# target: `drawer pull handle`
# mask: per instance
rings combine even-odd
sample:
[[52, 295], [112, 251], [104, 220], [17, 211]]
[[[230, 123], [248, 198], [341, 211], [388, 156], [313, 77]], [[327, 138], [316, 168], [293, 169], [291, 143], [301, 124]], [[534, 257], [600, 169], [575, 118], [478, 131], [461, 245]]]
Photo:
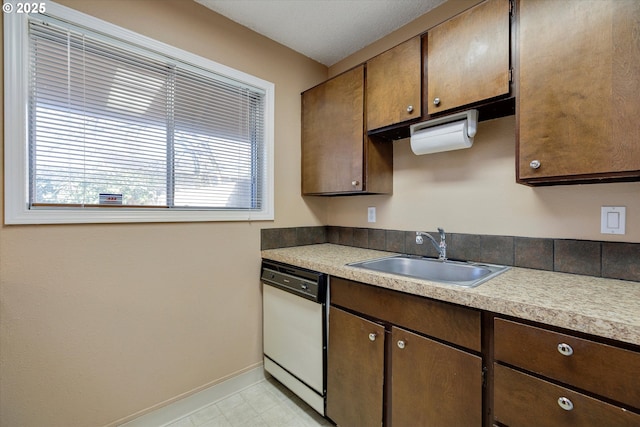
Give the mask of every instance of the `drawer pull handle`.
[[404, 349], [406, 344], [405, 343], [403, 340], [399, 340], [397, 343], [397, 345], [400, 349]]
[[570, 356], [573, 354], [573, 350], [571, 346], [569, 344], [563, 343], [559, 343], [561, 344], [558, 344], [557, 348], [559, 352], [560, 353], [565, 356]]
[[558, 397], [558, 405], [563, 409], [567, 411], [569, 411], [573, 410], [573, 403], [568, 398], [564, 397], [560, 397], [559, 399]]
[[377, 334], [375, 333], [369, 333], [369, 340], [373, 342], [374, 341], [376, 340], [377, 336]]

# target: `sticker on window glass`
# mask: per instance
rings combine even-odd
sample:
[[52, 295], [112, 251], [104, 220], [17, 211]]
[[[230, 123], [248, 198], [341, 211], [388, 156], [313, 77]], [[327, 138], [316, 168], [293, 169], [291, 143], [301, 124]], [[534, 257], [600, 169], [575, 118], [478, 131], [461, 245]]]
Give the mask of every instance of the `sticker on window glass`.
[[99, 196], [99, 203], [101, 204], [114, 205], [122, 205], [122, 194], [121, 194], [100, 193]]

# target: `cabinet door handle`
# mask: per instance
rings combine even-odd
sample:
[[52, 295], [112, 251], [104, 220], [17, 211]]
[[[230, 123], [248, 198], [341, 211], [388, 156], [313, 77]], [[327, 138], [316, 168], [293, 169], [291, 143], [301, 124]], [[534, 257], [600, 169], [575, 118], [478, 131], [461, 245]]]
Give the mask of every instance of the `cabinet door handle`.
[[404, 349], [406, 344], [403, 340], [399, 340], [397, 343], [397, 345], [400, 349]]
[[372, 341], [372, 342], [376, 340], [377, 336], [377, 334], [375, 333], [369, 333], [369, 337], [368, 335], [370, 341]]
[[353, 185], [351, 186], [357, 186], [359, 185], [359, 181], [355, 180], [353, 180], [351, 184]]
[[573, 404], [570, 399], [569, 399], [565, 397], [561, 397], [559, 398], [558, 399], [558, 405], [563, 409], [567, 411], [571, 411], [573, 408]]
[[412, 105], [409, 105], [406, 110], [408, 113], [412, 113], [414, 109]]
[[433, 104], [437, 106], [441, 103], [439, 102], [441, 102], [439, 97], [436, 97], [435, 99], [434, 97]]
[[532, 160], [529, 165], [531, 169], [536, 169], [540, 168], [541, 164], [542, 163], [538, 160]]
[[571, 346], [569, 344], [563, 343], [561, 343], [557, 345], [557, 349], [559, 352], [560, 353], [565, 356], [570, 356], [573, 354], [573, 350]]

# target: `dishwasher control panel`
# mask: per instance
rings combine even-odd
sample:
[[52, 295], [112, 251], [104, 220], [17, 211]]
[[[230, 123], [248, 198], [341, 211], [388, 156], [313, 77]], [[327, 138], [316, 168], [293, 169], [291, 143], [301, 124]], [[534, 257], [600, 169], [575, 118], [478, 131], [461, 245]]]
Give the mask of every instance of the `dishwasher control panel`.
[[326, 274], [315, 272], [297, 267], [267, 261], [263, 261], [262, 267], [261, 280], [265, 283], [314, 301], [323, 302], [326, 294]]

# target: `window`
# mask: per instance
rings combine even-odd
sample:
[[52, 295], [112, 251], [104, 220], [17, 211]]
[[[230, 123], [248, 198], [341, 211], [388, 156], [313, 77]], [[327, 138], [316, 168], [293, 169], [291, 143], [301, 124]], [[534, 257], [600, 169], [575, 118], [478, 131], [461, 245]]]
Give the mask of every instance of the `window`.
[[46, 14], [5, 14], [5, 57], [18, 59], [5, 75], [5, 89], [13, 88], [5, 97], [5, 155], [7, 166], [5, 173], [6, 200], [5, 223], [16, 223], [244, 220], [273, 218], [272, 158], [273, 148], [273, 84], [135, 34], [53, 3], [47, 3]]

